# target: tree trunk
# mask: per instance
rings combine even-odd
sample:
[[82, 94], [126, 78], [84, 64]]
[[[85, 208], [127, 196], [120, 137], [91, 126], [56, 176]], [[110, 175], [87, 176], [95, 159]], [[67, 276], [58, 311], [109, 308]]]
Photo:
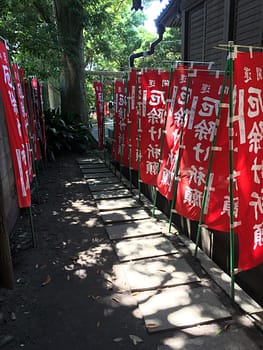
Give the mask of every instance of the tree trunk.
[[62, 47], [62, 69], [60, 85], [61, 83], [61, 110], [62, 114], [76, 115], [80, 116], [82, 120], [86, 119], [85, 97], [84, 74], [84, 61], [83, 38], [83, 24], [84, 10], [79, 0], [55, 0], [56, 16], [58, 30], [60, 43]]

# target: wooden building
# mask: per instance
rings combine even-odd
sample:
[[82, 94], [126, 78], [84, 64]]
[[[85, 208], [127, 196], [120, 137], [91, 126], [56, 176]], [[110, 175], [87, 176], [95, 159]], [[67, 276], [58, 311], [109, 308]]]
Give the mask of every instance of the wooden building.
[[226, 56], [225, 52], [216, 48], [220, 44], [225, 44], [229, 41], [234, 41], [234, 43], [241, 45], [262, 46], [263, 36], [263, 4], [262, 0], [255, 0], [251, 1], [241, 0], [171, 0], [167, 6], [156, 20], [157, 25], [161, 25], [167, 27], [181, 26], [182, 36], [182, 59], [189, 60], [215, 62], [215, 69], [223, 69], [225, 66]]

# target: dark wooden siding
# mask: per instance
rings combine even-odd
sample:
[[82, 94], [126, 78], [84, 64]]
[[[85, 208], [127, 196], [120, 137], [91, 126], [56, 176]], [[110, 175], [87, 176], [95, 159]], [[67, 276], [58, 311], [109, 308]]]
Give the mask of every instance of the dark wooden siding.
[[262, 0], [255, 0], [251, 1], [243, 0], [236, 0], [235, 9], [235, 19], [234, 40], [236, 44], [249, 45], [262, 46], [262, 34], [263, 12], [263, 4]]
[[211, 0], [207, 1], [206, 18], [205, 47], [205, 61], [211, 61], [215, 62], [215, 68], [222, 68], [223, 58], [225, 56], [222, 52], [215, 48], [219, 44], [224, 42], [224, 1]]
[[204, 17], [205, 19], [205, 7], [203, 3], [189, 11], [187, 17], [188, 39], [187, 58], [188, 60], [203, 61], [204, 59], [204, 44], [203, 40], [205, 27]]
[[223, 43], [225, 34], [224, 31], [225, 26], [224, 9], [224, 1], [212, 0], [204, 0], [196, 6], [188, 9], [185, 14], [186, 21], [185, 28], [185, 42], [188, 43], [185, 52], [185, 59], [190, 60], [211, 62], [215, 62], [215, 68], [222, 68], [223, 62], [225, 59], [225, 53], [214, 48], [220, 43]]

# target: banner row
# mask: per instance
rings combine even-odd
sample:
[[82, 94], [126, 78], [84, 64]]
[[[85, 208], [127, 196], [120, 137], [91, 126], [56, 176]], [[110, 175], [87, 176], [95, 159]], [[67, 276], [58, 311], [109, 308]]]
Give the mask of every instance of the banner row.
[[[115, 81], [115, 120], [115, 135], [112, 150], [112, 157], [122, 165], [138, 171], [141, 179], [144, 183], [155, 186], [161, 194], [169, 200], [175, 199], [174, 211], [180, 215], [192, 220], [199, 221], [201, 216], [203, 225], [213, 230], [230, 232], [230, 204], [233, 203], [234, 231], [238, 236], [239, 246], [239, 255], [238, 268], [244, 270], [249, 269], [263, 262], [263, 154], [262, 150], [263, 130], [263, 102], [262, 98], [263, 78], [262, 74], [263, 64], [263, 55], [259, 53], [239, 53], [234, 61], [233, 88], [230, 89], [229, 82], [225, 75], [207, 70], [203, 66], [190, 69], [180, 65], [170, 73], [156, 70], [140, 71], [130, 71], [128, 82], [121, 80]], [[233, 131], [229, 126], [229, 101], [230, 93], [233, 98]], [[230, 174], [230, 156], [233, 152], [234, 172]], [[230, 177], [234, 184], [232, 199], [230, 195], [229, 187]], [[203, 196], [206, 190], [208, 196]]]
[[4, 42], [0, 40], [0, 88], [8, 132], [11, 153], [18, 197], [18, 203], [20, 208], [31, 206], [31, 194], [30, 185], [34, 177], [33, 162], [41, 159], [41, 149], [45, 156], [46, 144], [43, 105], [42, 86], [35, 77], [28, 81], [25, 80], [25, 72], [14, 63], [10, 66], [7, 48]]

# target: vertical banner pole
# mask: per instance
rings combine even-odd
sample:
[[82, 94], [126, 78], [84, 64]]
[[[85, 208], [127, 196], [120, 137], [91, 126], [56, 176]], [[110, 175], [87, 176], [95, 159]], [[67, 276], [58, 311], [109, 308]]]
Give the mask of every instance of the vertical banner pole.
[[184, 105], [184, 111], [182, 119], [182, 125], [180, 135], [179, 143], [178, 156], [176, 162], [174, 185], [173, 197], [171, 203], [170, 213], [169, 222], [169, 232], [171, 232], [172, 221], [172, 217], [175, 205], [177, 194], [177, 188], [179, 171], [182, 145], [184, 128], [186, 110], [189, 92], [190, 80], [190, 76], [189, 72], [188, 72], [186, 93]]
[[220, 121], [221, 108], [222, 102], [223, 104], [224, 92], [225, 88], [227, 79], [228, 71], [228, 64], [226, 64], [226, 68], [224, 74], [224, 78], [222, 88], [220, 95], [220, 101], [218, 111], [216, 117], [215, 127], [214, 132], [209, 160], [207, 173], [203, 196], [202, 198], [202, 202], [199, 220], [197, 233], [195, 250], [194, 254], [195, 258], [197, 255], [198, 247], [200, 239], [201, 232], [204, 213], [204, 211], [206, 206], [207, 198], [208, 191], [210, 191], [210, 177], [212, 165], [213, 164], [214, 150], [216, 145], [217, 137], [217, 133]]
[[231, 287], [231, 298], [234, 302], [235, 294], [235, 287], [234, 264], [234, 189], [234, 185], [233, 156], [233, 151], [234, 153], [233, 144], [233, 139], [234, 135], [233, 128], [233, 64], [234, 50], [234, 46], [233, 42], [229, 42], [229, 59], [228, 57], [229, 65], [229, 85], [230, 89], [229, 104], [229, 185], [230, 207], [230, 214], [229, 212], [230, 218], [230, 265]]
[[36, 246], [37, 248], [37, 239], [34, 228], [33, 218], [32, 211], [32, 207], [30, 207], [32, 206], [28, 207], [30, 219], [31, 231], [32, 237], [32, 241], [34, 249]]

